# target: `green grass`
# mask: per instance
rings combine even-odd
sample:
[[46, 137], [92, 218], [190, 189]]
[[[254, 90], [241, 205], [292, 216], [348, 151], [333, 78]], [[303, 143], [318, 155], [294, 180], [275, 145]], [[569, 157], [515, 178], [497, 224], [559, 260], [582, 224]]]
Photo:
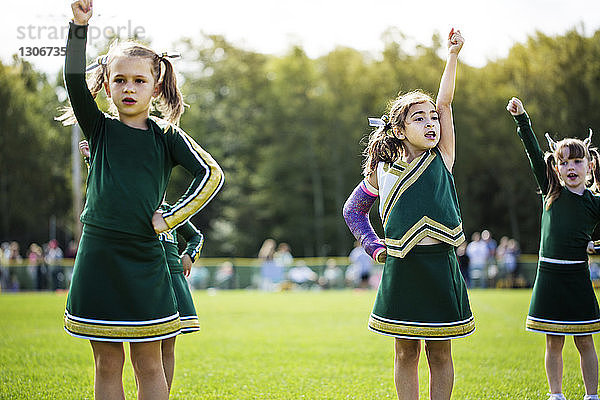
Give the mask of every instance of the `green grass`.
[[[181, 336], [177, 339], [175, 375], [171, 399], [396, 399], [392, 374], [393, 339], [369, 332], [366, 323], [375, 295], [373, 291], [348, 291], [265, 293], [253, 291], [220, 291], [213, 295], [204, 291], [194, 293], [202, 327], [200, 333]], [[44, 293], [0, 294], [0, 399], [93, 399], [93, 366], [91, 349], [87, 341], [70, 337], [62, 329], [65, 295]], [[455, 373], [454, 399], [545, 399], [548, 390], [543, 366], [544, 335], [525, 332], [524, 325], [530, 294], [528, 290], [476, 290], [469, 293], [478, 331], [470, 337], [453, 341]], [[568, 338], [564, 350], [564, 392], [568, 398], [581, 399], [584, 393], [577, 354], [572, 339]], [[130, 361], [125, 366], [124, 381], [127, 399], [135, 399], [135, 386]], [[428, 372], [423, 352], [419, 369], [421, 398], [427, 398]]]

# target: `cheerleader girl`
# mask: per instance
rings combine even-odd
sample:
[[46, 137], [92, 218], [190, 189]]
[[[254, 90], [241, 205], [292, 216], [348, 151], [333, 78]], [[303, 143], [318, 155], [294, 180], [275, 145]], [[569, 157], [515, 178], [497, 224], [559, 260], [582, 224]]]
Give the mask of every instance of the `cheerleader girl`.
[[571, 138], [555, 142], [546, 134], [552, 152], [544, 155], [531, 126], [530, 120], [521, 101], [514, 97], [508, 102], [507, 109], [513, 116], [517, 124], [517, 131], [523, 143], [542, 197], [543, 205], [538, 267], [526, 324], [527, 331], [546, 333], [545, 367], [550, 390], [550, 400], [565, 400], [562, 391], [562, 351], [566, 335], [573, 336], [575, 345], [580, 354], [582, 374], [586, 392], [585, 400], [597, 399], [598, 365], [592, 334], [600, 332], [600, 312], [590, 277], [587, 253], [594, 252], [594, 243], [591, 239], [591, 234], [600, 220], [600, 197], [596, 194], [600, 175], [598, 151], [591, 147], [591, 135], [583, 141]]
[[[451, 106], [454, 93], [457, 58], [464, 42], [460, 32], [452, 29], [448, 37], [448, 55], [436, 102], [423, 92], [417, 91], [401, 95], [392, 102], [388, 116], [378, 119], [371, 119], [371, 123], [379, 126], [371, 135], [365, 152], [364, 179], [356, 188], [344, 205], [344, 217], [351, 231], [370, 255], [379, 262], [385, 262], [382, 278], [368, 325], [372, 331], [395, 338], [394, 376], [398, 399], [418, 399], [418, 361], [423, 339], [430, 372], [430, 399], [450, 399], [454, 377], [450, 339], [471, 335], [475, 328], [464, 281], [460, 272], [455, 250], [465, 239], [452, 173], [455, 156], [454, 127]], [[370, 224], [367, 214], [377, 197], [385, 236], [383, 240], [379, 239]]]
[[[174, 71], [167, 55], [160, 55], [142, 45], [131, 43], [117, 45], [96, 61], [91, 90], [86, 83], [85, 47], [89, 20], [92, 15], [91, 0], [79, 0], [72, 3], [73, 21], [70, 25], [65, 64], [65, 81], [72, 109], [60, 119], [66, 124], [77, 121], [90, 145], [91, 164], [87, 181], [86, 204], [81, 216], [83, 231], [75, 264], [64, 317], [65, 330], [73, 336], [90, 340], [95, 362], [95, 399], [124, 399], [122, 375], [125, 354], [122, 342], [130, 342], [130, 352], [138, 387], [138, 399], [168, 399], [168, 388], [162, 363], [161, 340], [176, 336], [181, 330], [181, 322], [163, 249], [157, 235], [176, 228], [184, 223], [214, 197], [223, 184], [223, 173], [213, 158], [176, 125], [183, 110], [182, 96], [177, 88]], [[172, 168], [179, 164], [191, 173], [193, 179], [186, 193], [166, 212], [159, 211]], [[113, 103], [117, 117], [108, 116], [99, 110], [93, 98], [103, 88]], [[148, 116], [153, 100], [166, 120]]]
[[[174, 230], [160, 233], [159, 238], [164, 250], [174, 292], [177, 303], [181, 324], [181, 333], [191, 333], [199, 331], [199, 323], [192, 296], [186, 279], [190, 274], [193, 263], [197, 260], [204, 242], [204, 235], [189, 221]], [[162, 340], [161, 350], [163, 367], [169, 392], [171, 388], [174, 374], [175, 358], [175, 345], [176, 335]], [[91, 166], [89, 144], [85, 139], [79, 142], [80, 151], [88, 168]], [[185, 239], [186, 247], [183, 253], [179, 255], [179, 236]], [[159, 209], [163, 212], [168, 212], [173, 207], [164, 202]]]

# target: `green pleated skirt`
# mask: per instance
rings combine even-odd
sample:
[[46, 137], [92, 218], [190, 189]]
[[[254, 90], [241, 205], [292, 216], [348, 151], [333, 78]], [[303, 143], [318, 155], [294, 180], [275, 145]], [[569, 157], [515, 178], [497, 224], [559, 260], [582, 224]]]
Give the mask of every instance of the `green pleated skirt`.
[[158, 239], [148, 239], [91, 226], [85, 224], [74, 266], [73, 274], [66, 305], [64, 324], [66, 332], [73, 336], [91, 340], [121, 342], [138, 342], [159, 340], [179, 334], [181, 325], [163, 248]]
[[177, 303], [181, 324], [181, 333], [190, 333], [198, 331], [200, 328], [199, 321], [193, 301], [192, 295], [190, 291], [189, 286], [183, 272], [183, 268], [178, 267], [174, 268], [170, 268], [171, 280]]
[[525, 329], [529, 331], [561, 335], [586, 335], [600, 332], [600, 311], [590, 277], [589, 267], [586, 261], [576, 264], [559, 264], [540, 261], [538, 267]]
[[387, 257], [372, 313], [368, 322], [369, 329], [377, 333], [400, 338], [413, 339], [442, 340], [464, 337], [473, 333], [475, 329], [474, 319], [471, 311], [465, 283], [460, 271], [454, 247], [443, 244], [415, 246], [404, 258]]

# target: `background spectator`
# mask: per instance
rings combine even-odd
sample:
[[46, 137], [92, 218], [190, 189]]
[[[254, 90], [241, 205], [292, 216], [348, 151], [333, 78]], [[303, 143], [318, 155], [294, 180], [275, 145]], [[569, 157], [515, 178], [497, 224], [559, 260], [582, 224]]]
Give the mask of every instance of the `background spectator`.
[[285, 270], [293, 265], [293, 257], [291, 253], [291, 248], [287, 243], [283, 242], [278, 245], [273, 257], [276, 264], [281, 267]]
[[303, 261], [299, 261], [296, 266], [292, 267], [288, 272], [288, 278], [293, 285], [298, 288], [303, 289], [308, 289], [312, 287], [317, 281], [318, 275]]
[[9, 282], [9, 270], [7, 266], [8, 264], [8, 260], [10, 252], [9, 249], [10, 246], [9, 242], [3, 242], [0, 246], [0, 288], [8, 288]]
[[210, 274], [207, 268], [203, 266], [193, 266], [191, 270], [190, 277], [189, 275], [188, 281], [193, 289], [207, 289], [208, 285]]
[[518, 260], [520, 253], [520, 247], [518, 243], [515, 239], [509, 239], [505, 250], [503, 256], [503, 263], [507, 274], [507, 278], [509, 282], [509, 287], [516, 288], [516, 283], [518, 272]]
[[351, 264], [353, 276], [352, 277], [356, 287], [365, 288], [369, 288], [369, 279], [373, 268], [374, 260], [365, 251], [358, 241], [355, 241], [353, 250], [350, 252], [349, 257]]
[[457, 256], [459, 264], [460, 271], [467, 286], [470, 287], [469, 268], [469, 257], [466, 251], [467, 247], [467, 243], [465, 240], [456, 250]]
[[274, 257], [276, 247], [276, 243], [274, 239], [268, 238], [263, 243], [259, 251], [258, 256], [261, 262], [261, 276], [260, 287], [262, 290], [271, 291], [277, 289], [283, 280], [283, 267], [279, 265], [275, 262]]
[[234, 268], [233, 264], [229, 261], [224, 261], [221, 265], [215, 275], [215, 286], [220, 289], [234, 289]]
[[471, 287], [479, 287], [483, 288], [486, 286], [487, 274], [487, 264], [489, 256], [489, 249], [487, 244], [482, 240], [479, 232], [472, 233], [472, 241], [467, 246], [466, 253], [469, 258], [469, 275]]
[[319, 286], [324, 289], [339, 289], [344, 287], [344, 274], [333, 257], [327, 260], [325, 269], [322, 276], [319, 279]]
[[28, 266], [29, 274], [31, 278], [34, 283], [34, 287], [38, 290], [43, 290], [47, 289], [48, 285], [47, 267], [45, 263], [42, 247], [35, 243], [30, 244], [27, 256], [28, 260]]
[[52, 290], [61, 289], [66, 289], [66, 281], [62, 265], [63, 253], [62, 249], [60, 248], [56, 239], [51, 239], [46, 247], [45, 258], [46, 263], [50, 272], [52, 279]]

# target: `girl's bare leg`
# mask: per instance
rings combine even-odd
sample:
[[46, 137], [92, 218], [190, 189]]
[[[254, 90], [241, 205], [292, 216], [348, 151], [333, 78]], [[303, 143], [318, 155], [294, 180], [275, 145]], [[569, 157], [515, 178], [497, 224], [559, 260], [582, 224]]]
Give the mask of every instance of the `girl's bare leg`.
[[169, 396], [165, 375], [162, 363], [161, 344], [161, 340], [148, 342], [131, 343], [130, 347], [131, 359], [138, 384], [138, 400], [167, 400]]
[[421, 346], [420, 340], [405, 339], [395, 338], [394, 378], [397, 394], [399, 400], [418, 400], [419, 395], [418, 378], [418, 363], [420, 354]]
[[454, 373], [450, 339], [441, 341], [433, 340], [429, 340], [425, 342], [425, 349], [430, 371], [430, 399], [435, 400], [449, 400], [453, 389]]
[[580, 354], [580, 362], [583, 379], [587, 395], [592, 395], [597, 394], [598, 384], [598, 361], [595, 349], [593, 337], [592, 335], [586, 335], [582, 336], [574, 336], [574, 342]]
[[563, 367], [562, 350], [564, 345], [565, 337], [564, 335], [554, 335], [546, 334], [545, 368], [550, 389], [550, 393], [562, 393], [562, 381]]
[[161, 343], [162, 351], [162, 359], [163, 367], [169, 393], [171, 388], [174, 374], [175, 358], [175, 346], [176, 336], [174, 337], [162, 340], [162, 345]]
[[93, 352], [95, 364], [94, 397], [97, 400], [106, 400], [125, 399], [122, 378], [123, 369], [125, 358], [125, 354], [122, 342], [112, 342], [94, 341], [90, 340]]

